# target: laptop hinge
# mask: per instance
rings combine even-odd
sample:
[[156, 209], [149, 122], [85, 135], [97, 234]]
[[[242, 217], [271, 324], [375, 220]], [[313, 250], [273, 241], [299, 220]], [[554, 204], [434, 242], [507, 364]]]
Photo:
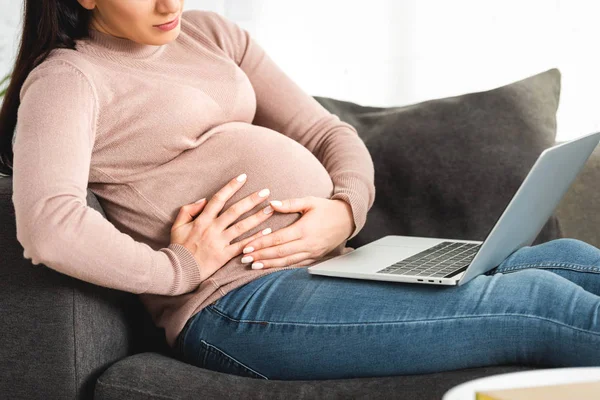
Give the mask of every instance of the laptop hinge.
[[461, 272], [465, 271], [469, 265], [465, 265], [465, 266], [453, 272], [448, 275], [447, 275], [442, 278], [450, 278], [460, 273]]

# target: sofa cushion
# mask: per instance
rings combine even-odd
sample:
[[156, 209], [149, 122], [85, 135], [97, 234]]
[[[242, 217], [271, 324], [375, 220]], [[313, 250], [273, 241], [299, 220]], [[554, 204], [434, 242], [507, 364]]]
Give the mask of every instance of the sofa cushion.
[[[389, 234], [471, 240], [484, 240], [542, 151], [555, 144], [556, 128], [556, 113], [559, 102], [561, 77], [559, 70], [552, 69], [547, 71], [492, 90], [427, 101], [400, 107], [371, 107], [324, 97], [315, 97], [326, 109], [356, 128], [371, 154], [375, 168], [376, 197], [363, 230], [347, 244], [355, 248]], [[543, 228], [533, 244], [545, 242], [562, 236], [557, 218], [553, 215]]]
[[371, 400], [397, 398], [405, 400], [417, 399], [422, 400], [439, 400], [448, 389], [461, 383], [484, 376], [531, 369], [523, 366], [511, 366], [476, 368], [430, 374], [386, 377], [307, 381], [284, 381], [256, 379], [221, 373], [196, 367], [156, 353], [141, 353], [126, 358], [112, 365], [101, 375], [96, 384], [94, 400], [131, 399], [251, 399], [320, 399], [324, 398], [355, 399], [367, 399]]

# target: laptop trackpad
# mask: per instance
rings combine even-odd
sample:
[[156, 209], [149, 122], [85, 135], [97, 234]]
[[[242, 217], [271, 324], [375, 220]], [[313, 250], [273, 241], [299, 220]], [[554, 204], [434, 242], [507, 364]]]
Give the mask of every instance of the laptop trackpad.
[[311, 268], [318, 270], [322, 269], [331, 270], [338, 270], [368, 273], [375, 272], [387, 267], [405, 258], [407, 258], [424, 250], [427, 246], [418, 247], [406, 246], [381, 246], [374, 244], [361, 249], [368, 251], [363, 251], [359, 248], [344, 255], [327, 260]]

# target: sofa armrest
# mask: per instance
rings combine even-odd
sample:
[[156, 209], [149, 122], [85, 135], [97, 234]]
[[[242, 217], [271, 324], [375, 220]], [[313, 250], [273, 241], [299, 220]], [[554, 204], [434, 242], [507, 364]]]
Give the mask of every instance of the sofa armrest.
[[[139, 320], [141, 304], [135, 295], [90, 284], [59, 273], [42, 264], [34, 265], [24, 257], [22, 247], [16, 238], [15, 214], [12, 199], [12, 177], [0, 177], [0, 301], [2, 319], [0, 334], [4, 342], [0, 349], [0, 392], [4, 398], [63, 398], [76, 399], [92, 398], [96, 378], [114, 362], [136, 352], [134, 327], [140, 327]], [[88, 204], [104, 214], [94, 196], [88, 194]]]

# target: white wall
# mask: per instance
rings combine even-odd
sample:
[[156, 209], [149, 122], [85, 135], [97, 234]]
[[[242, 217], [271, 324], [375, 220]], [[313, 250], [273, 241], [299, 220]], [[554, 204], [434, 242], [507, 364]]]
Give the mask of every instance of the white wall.
[[17, 49], [19, 35], [20, 21], [22, 10], [22, 2], [13, 0], [0, 0], [0, 77], [4, 77], [11, 69]]
[[[475, 91], [491, 89], [554, 67], [561, 69], [563, 86], [558, 114], [558, 140], [566, 140], [600, 129], [600, 53], [596, 50], [600, 27], [596, 21], [600, 7], [595, 0], [395, 0], [304, 0], [297, 2], [286, 0], [186, 0], [185, 9], [208, 9], [227, 16], [249, 31], [283, 69], [311, 95], [327, 96], [373, 106], [396, 106]], [[22, 2], [14, 0], [0, 0], [0, 75], [9, 70], [16, 47]]]

